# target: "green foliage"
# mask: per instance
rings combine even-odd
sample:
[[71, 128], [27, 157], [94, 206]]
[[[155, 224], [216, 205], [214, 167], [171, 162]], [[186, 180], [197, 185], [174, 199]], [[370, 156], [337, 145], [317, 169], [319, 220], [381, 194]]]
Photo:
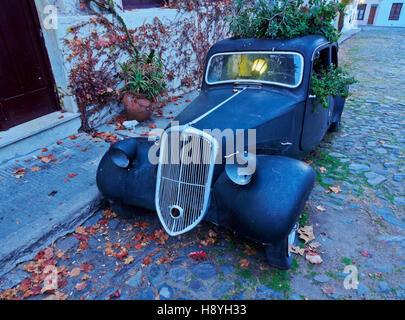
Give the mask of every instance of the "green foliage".
[[326, 70], [322, 70], [319, 74], [313, 73], [311, 80], [312, 92], [317, 98], [320, 103], [324, 108], [328, 108], [328, 96], [337, 97], [335, 96], [340, 96], [344, 98], [348, 98], [348, 86], [352, 84], [357, 82], [353, 77], [349, 77], [346, 72], [341, 69], [343, 68], [331, 66]]
[[229, 23], [229, 30], [232, 35], [237, 38], [260, 38], [283, 39], [289, 39], [312, 34], [321, 35], [325, 36], [330, 42], [336, 42], [340, 35], [332, 23], [342, 5], [336, 0], [309, 0], [306, 6], [302, 0], [258, 0], [252, 5], [247, 5], [245, 0], [235, 0], [234, 5], [234, 14], [232, 18], [228, 19]]
[[125, 82], [124, 91], [134, 93], [139, 97], [143, 96], [152, 101], [155, 101], [157, 96], [158, 96], [165, 90], [166, 86], [164, 80], [163, 63], [153, 50], [148, 54], [141, 54], [134, 56], [132, 56], [130, 60], [123, 64], [120, 64]]

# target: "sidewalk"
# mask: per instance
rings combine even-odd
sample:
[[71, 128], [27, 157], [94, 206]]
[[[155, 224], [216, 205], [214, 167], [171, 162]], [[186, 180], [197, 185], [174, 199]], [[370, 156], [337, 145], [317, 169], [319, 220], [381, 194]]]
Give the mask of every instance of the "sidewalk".
[[357, 28], [359, 29], [351, 29], [344, 32], [342, 34], [339, 40], [338, 39], [338, 44], [340, 45], [344, 42], [352, 37], [359, 32], [362, 31], [362, 28]]
[[0, 243], [0, 277], [12, 269], [16, 264], [33, 258], [37, 251], [44, 247], [51, 245], [55, 240], [72, 231], [92, 215], [102, 205], [102, 198], [96, 186], [96, 171], [100, 160], [109, 147], [109, 142], [126, 137], [138, 137], [151, 130], [151, 123], [163, 129], [198, 93], [194, 92], [176, 101], [171, 102], [161, 109], [161, 114], [153, 115], [151, 120], [138, 124], [134, 130], [120, 130], [116, 124], [110, 124], [96, 129], [99, 133], [104, 132], [101, 138], [82, 133], [59, 141], [56, 136], [53, 144], [16, 159], [12, 159], [0, 165]]

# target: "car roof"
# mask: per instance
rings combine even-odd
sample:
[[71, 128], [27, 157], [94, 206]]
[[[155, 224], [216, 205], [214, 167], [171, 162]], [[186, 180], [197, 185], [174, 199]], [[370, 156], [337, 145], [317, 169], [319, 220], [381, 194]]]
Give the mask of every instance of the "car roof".
[[223, 52], [244, 51], [294, 51], [303, 54], [304, 58], [311, 58], [313, 53], [316, 48], [330, 42], [323, 36], [317, 35], [309, 35], [307, 36], [286, 40], [276, 39], [243, 39], [229, 38], [215, 43], [210, 49], [207, 55], [207, 62], [211, 56], [217, 53]]

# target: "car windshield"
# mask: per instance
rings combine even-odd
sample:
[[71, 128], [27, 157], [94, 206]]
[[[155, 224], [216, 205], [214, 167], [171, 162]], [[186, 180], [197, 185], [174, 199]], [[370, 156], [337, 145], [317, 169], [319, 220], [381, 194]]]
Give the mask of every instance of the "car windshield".
[[213, 55], [209, 61], [206, 74], [206, 83], [213, 84], [235, 82], [257, 82], [274, 84], [293, 88], [299, 86], [301, 82], [303, 70], [303, 58], [300, 54], [292, 52], [235, 52], [231, 53], [222, 53]]

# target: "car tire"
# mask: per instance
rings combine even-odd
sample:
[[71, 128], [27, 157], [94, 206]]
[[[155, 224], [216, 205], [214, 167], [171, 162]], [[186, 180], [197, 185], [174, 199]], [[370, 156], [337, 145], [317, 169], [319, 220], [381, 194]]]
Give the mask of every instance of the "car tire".
[[296, 225], [291, 232], [293, 232], [292, 240], [291, 238], [289, 241], [290, 235], [278, 242], [265, 245], [265, 251], [266, 255], [269, 265], [270, 265], [279, 269], [284, 270], [290, 269], [293, 261], [293, 254], [289, 252], [289, 243], [297, 247], [299, 241], [298, 238], [298, 225]]
[[111, 209], [116, 213], [118, 217], [125, 219], [130, 219], [134, 217], [133, 211], [132, 207], [129, 206], [121, 203], [110, 200], [109, 202], [110, 206]]
[[331, 132], [335, 132], [339, 131], [340, 127], [340, 121], [335, 121], [337, 122], [332, 122], [329, 128], [330, 133]]

